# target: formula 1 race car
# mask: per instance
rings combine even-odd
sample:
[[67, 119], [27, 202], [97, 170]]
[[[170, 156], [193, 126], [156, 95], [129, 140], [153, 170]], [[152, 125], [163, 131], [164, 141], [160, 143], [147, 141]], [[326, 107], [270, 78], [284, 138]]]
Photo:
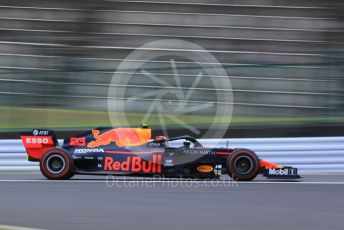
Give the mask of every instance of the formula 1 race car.
[[245, 181], [253, 180], [259, 173], [268, 178], [294, 179], [299, 178], [296, 168], [283, 166], [261, 159], [251, 150], [240, 148], [206, 148], [194, 138], [189, 136], [183, 136], [168, 139], [162, 136], [151, 139], [151, 130], [147, 127], [140, 128], [101, 128], [92, 130], [83, 134], [65, 139], [63, 145], [59, 144], [53, 131], [36, 129], [31, 132], [21, 133], [21, 139], [26, 149], [29, 161], [40, 162], [40, 170], [47, 179], [67, 179], [76, 174], [102, 174], [144, 176], [154, 176], [196, 178], [219, 178], [222, 172], [227, 172], [229, 176], [236, 180]]

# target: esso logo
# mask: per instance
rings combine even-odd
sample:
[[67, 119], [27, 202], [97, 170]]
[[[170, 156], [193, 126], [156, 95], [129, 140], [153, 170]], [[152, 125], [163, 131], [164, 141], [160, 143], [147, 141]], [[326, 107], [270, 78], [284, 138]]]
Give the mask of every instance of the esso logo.
[[39, 138], [33, 137], [35, 138], [26, 138], [26, 143], [29, 144], [47, 144], [49, 143], [49, 139], [47, 138]]

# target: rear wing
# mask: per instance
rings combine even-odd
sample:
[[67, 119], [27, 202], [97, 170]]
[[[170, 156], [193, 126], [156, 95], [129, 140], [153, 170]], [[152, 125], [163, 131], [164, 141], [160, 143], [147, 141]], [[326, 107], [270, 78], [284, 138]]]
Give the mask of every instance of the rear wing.
[[20, 133], [22, 142], [26, 150], [27, 154], [27, 159], [30, 161], [39, 161], [43, 154], [49, 149], [54, 147], [58, 145], [58, 142], [56, 136], [54, 132], [50, 130], [35, 129], [30, 132], [24, 132]]

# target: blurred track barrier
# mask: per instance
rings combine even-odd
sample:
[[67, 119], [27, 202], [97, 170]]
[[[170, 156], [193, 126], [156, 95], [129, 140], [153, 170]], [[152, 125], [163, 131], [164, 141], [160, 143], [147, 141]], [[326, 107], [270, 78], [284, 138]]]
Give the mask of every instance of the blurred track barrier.
[[[344, 172], [344, 137], [317, 137], [315, 138], [245, 138], [223, 139], [202, 139], [198, 140], [205, 146], [210, 147], [233, 147], [248, 148], [254, 150], [258, 155], [260, 157], [280, 164], [293, 166], [299, 168], [301, 173], [306, 172]], [[25, 150], [20, 140], [0, 140], [0, 171], [39, 171], [38, 163], [26, 161], [26, 155]], [[62, 139], [58, 142], [62, 143]], [[180, 144], [176, 142], [173, 144]]]

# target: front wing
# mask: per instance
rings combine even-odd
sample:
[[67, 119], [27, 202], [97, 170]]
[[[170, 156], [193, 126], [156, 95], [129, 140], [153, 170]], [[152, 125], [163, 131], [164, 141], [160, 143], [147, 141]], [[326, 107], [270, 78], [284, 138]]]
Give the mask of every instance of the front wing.
[[302, 177], [298, 175], [298, 169], [290, 166], [284, 166], [280, 165], [264, 160], [260, 160], [261, 174], [265, 177], [269, 179], [297, 179]]

